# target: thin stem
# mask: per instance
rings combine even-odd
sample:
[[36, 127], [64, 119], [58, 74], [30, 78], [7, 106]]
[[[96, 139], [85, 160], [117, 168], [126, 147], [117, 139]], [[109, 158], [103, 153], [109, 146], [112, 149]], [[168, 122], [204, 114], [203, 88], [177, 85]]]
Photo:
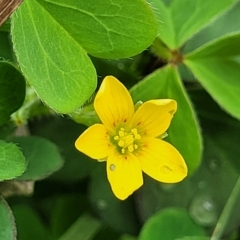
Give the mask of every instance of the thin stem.
[[234, 207], [238, 199], [240, 192], [240, 176], [239, 176], [231, 193], [223, 210], [221, 214], [214, 230], [210, 240], [219, 240], [221, 239], [227, 224], [230, 217], [234, 209]]

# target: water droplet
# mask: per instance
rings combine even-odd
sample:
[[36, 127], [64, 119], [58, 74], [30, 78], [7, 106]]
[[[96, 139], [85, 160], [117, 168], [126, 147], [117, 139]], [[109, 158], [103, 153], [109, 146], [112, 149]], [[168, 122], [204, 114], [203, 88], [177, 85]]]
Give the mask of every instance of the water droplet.
[[190, 207], [189, 212], [192, 218], [200, 225], [206, 227], [211, 227], [215, 225], [217, 221], [217, 210], [214, 202], [210, 196], [205, 193], [201, 193], [194, 197], [194, 198], [191, 203]]
[[124, 65], [124, 64], [120, 62], [120, 63], [117, 64], [117, 67], [121, 70], [123, 70], [125, 66]]
[[100, 210], [105, 210], [106, 209], [108, 204], [107, 205], [107, 201], [103, 199], [99, 199], [98, 201], [97, 199], [97, 206], [99, 209]]
[[210, 158], [212, 159], [209, 159], [208, 166], [211, 171], [215, 171], [220, 167], [220, 163], [218, 159], [214, 158]]
[[116, 166], [113, 164], [110, 165], [110, 170], [113, 171], [115, 170]]

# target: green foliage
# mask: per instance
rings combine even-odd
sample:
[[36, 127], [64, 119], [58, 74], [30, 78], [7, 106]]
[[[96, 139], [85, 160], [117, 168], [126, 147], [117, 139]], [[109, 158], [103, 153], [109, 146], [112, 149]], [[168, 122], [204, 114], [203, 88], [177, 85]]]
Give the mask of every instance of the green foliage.
[[26, 167], [26, 162], [24, 157], [22, 153], [18, 147], [14, 144], [12, 143], [8, 143], [4, 141], [0, 140], [0, 181], [12, 179], [20, 175], [25, 171]]
[[55, 171], [61, 167], [63, 163], [59, 152], [55, 144], [52, 143], [46, 139], [30, 136], [32, 137], [19, 137], [12, 139], [21, 149], [25, 157], [28, 164], [27, 169], [17, 180], [38, 180], [43, 178]]
[[13, 215], [6, 201], [0, 196], [0, 223], [1, 221], [0, 228], [0, 239], [11, 239], [15, 240], [16, 238], [16, 228]]
[[195, 34], [217, 17], [224, 11], [231, 7], [237, 0], [224, 0], [216, 2], [213, 0], [197, 0], [193, 1], [189, 0], [183, 0], [185, 1], [177, 0], [171, 1], [171, 5], [167, 6], [159, 0], [155, 0], [153, 1], [149, 1], [156, 9], [157, 14], [159, 15], [159, 19], [163, 20], [167, 24], [162, 24], [159, 21], [159, 28], [160, 38], [171, 50], [176, 49], [180, 47]]
[[[14, 217], [15, 217], [18, 228], [18, 233], [19, 239], [23, 239], [27, 240], [34, 239], [39, 240], [43, 239], [50, 240], [49, 233], [38, 215], [30, 207], [23, 205], [17, 205], [19, 206], [14, 206], [13, 209]], [[27, 223], [28, 227], [28, 231], [24, 231], [24, 227]]]
[[[8, 21], [0, 29], [0, 224], [0, 239], [9, 240], [16, 239], [16, 234], [19, 240], [73, 240], [77, 239], [102, 240], [108, 239], [125, 240], [156, 240], [160, 239], [169, 240], [234, 240], [239, 238], [239, 218], [240, 189], [238, 189], [240, 166], [239, 158], [240, 154], [240, 81], [240, 0], [130, 0], [79, 1], [75, 0], [24, 0]], [[106, 173], [106, 163], [99, 163], [76, 150], [74, 144], [78, 136], [89, 126], [100, 122], [93, 106], [95, 94], [103, 78], [108, 75], [116, 76], [129, 90], [135, 103], [152, 99], [171, 98], [177, 101], [178, 107], [165, 140], [175, 146], [183, 156], [188, 166], [189, 174], [180, 184], [162, 184], [144, 175], [144, 185], [124, 202], [117, 200], [111, 190]], [[27, 188], [35, 184], [34, 193], [28, 198], [20, 196], [7, 199], [8, 203], [2, 196], [25, 194], [32, 192]]]
[[18, 109], [22, 104], [24, 100], [25, 94], [25, 82], [23, 77], [20, 73], [12, 64], [5, 62], [0, 62], [0, 126], [4, 124], [8, 120], [10, 115]]
[[164, 236], [165, 240], [181, 239], [183, 237], [187, 235], [192, 237], [199, 236], [205, 236], [203, 229], [193, 222], [187, 212], [183, 209], [169, 208], [159, 212], [151, 217], [145, 224], [140, 234], [139, 240], [155, 240], [160, 239]]
[[[191, 69], [193, 73], [212, 96], [214, 99], [232, 115], [240, 119], [240, 114], [239, 108], [240, 100], [239, 98], [240, 94], [240, 88], [239, 84], [240, 74], [239, 70], [240, 64], [239, 60], [240, 48], [239, 50], [240, 33], [233, 34], [227, 35], [220, 39], [206, 45], [187, 55], [184, 63]], [[230, 97], [226, 92], [231, 94]]]

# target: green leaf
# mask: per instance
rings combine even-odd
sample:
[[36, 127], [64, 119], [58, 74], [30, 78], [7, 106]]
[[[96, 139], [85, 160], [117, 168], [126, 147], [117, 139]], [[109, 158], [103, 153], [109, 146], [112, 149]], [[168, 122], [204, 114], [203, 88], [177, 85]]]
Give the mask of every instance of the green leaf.
[[184, 62], [191, 70], [195, 76], [201, 83], [205, 89], [206, 89], [219, 105], [220, 105], [228, 112], [233, 116], [240, 119], [240, 112], [239, 108], [240, 102], [240, 87], [239, 83], [240, 75], [239, 69], [240, 67], [240, 63], [239, 59], [240, 53], [239, 45], [240, 39], [240, 33], [235, 33], [223, 37], [210, 43], [205, 45], [191, 53], [186, 56]]
[[151, 217], [144, 225], [140, 233], [139, 240], [151, 240], [162, 239], [162, 236], [164, 236], [164, 240], [169, 240], [178, 239], [185, 236], [206, 236], [202, 228], [193, 222], [186, 210], [178, 208], [169, 208], [164, 210], [160, 211]]
[[9, 39], [9, 33], [5, 32], [1, 32], [0, 30], [0, 60], [1, 58], [6, 59], [8, 60], [13, 58], [12, 53], [12, 49]]
[[25, 159], [22, 153], [18, 147], [14, 144], [12, 143], [8, 143], [1, 140], [0, 141], [0, 181], [5, 180], [13, 179], [14, 178], [21, 175], [25, 170], [26, 168], [26, 164]]
[[56, 111], [62, 113], [68, 113], [73, 111], [80, 107], [92, 94], [96, 87], [96, 72], [94, 67], [86, 52], [72, 37], [39, 3], [34, 0], [25, 0], [20, 6], [17, 11], [13, 14], [12, 21], [12, 26], [11, 30], [15, 53], [22, 71], [28, 81], [35, 89], [43, 101]]
[[70, 228], [57, 240], [71, 240], [75, 239], [88, 240], [92, 239], [92, 238], [100, 229], [102, 227], [100, 221], [99, 221], [88, 214], [83, 214], [85, 215], [80, 216]]
[[148, 76], [133, 87], [130, 91], [135, 102], [140, 101], [145, 101], [158, 98], [162, 99], [167, 98], [171, 98], [176, 100], [178, 104], [178, 109], [173, 119], [170, 127], [168, 131], [167, 130], [168, 136], [166, 139], [174, 145], [180, 152], [183, 156], [188, 166], [189, 174], [192, 174], [200, 164], [202, 145], [201, 137], [199, 132], [199, 128], [193, 109], [185, 91], [181, 83], [177, 70], [173, 67], [169, 65], [169, 66], [160, 69]]
[[174, 49], [175, 43], [175, 31], [173, 21], [170, 10], [169, 9], [163, 2], [164, 1], [154, 0], [147, 0], [152, 7], [156, 15], [158, 22], [158, 34], [159, 34], [158, 38], [160, 38], [166, 45], [172, 49]]
[[12, 140], [21, 148], [24, 155], [28, 163], [27, 169], [17, 180], [38, 180], [44, 178], [60, 168], [63, 164], [61, 156], [58, 149], [55, 144], [46, 139], [39, 137], [33, 136], [28, 137], [17, 137]]
[[[172, 1], [169, 7], [167, 7], [162, 4], [157, 3], [158, 8], [156, 11], [163, 13], [161, 21], [166, 23], [162, 25], [162, 30], [159, 37], [167, 46], [173, 50], [180, 47], [195, 34], [217, 17], [232, 6], [238, 0], [224, 0], [216, 2], [215, 0], [176, 0]], [[154, 0], [155, 3], [158, 0]], [[172, 36], [174, 31], [174, 37]]]
[[214, 39], [216, 39], [223, 36], [224, 35], [238, 31], [239, 31], [240, 27], [240, 14], [239, 16], [240, 1], [238, 1], [236, 5], [228, 11], [226, 12], [214, 21], [214, 23], [209, 25], [191, 38], [191, 41], [188, 41], [184, 47], [184, 52], [190, 52], [199, 47]]
[[12, 207], [13, 213], [14, 214], [17, 227], [17, 231], [18, 239], [25, 240], [51, 240], [50, 235], [46, 228], [44, 224], [41, 220], [40, 217], [33, 209], [26, 205], [16, 205]]
[[25, 94], [25, 81], [23, 77], [19, 71], [9, 63], [5, 62], [0, 62], [0, 125], [2, 125], [8, 120], [10, 115], [18, 109], [22, 104], [24, 100]]
[[10, 208], [5, 200], [0, 196], [0, 223], [1, 221], [0, 228], [0, 239], [9, 240], [16, 240], [16, 228], [14, 220], [14, 218], [10, 209]]
[[[74, 143], [79, 136], [86, 128], [83, 126], [74, 122], [70, 119], [61, 117], [57, 117], [53, 118], [41, 119], [41, 121], [34, 121], [30, 126], [30, 132], [35, 135], [41, 136], [48, 139], [56, 144], [61, 151], [61, 153], [64, 158], [65, 162], [63, 167], [58, 171], [51, 176], [51, 179], [62, 181], [74, 181], [82, 179], [88, 176], [94, 167], [98, 164], [97, 161], [91, 159], [87, 156], [80, 152], [75, 148]], [[61, 129], [61, 131], [58, 130]]]
[[154, 13], [146, 2], [142, 0], [120, 0], [101, 0], [101, 2], [97, 2], [93, 0], [85, 1], [68, 0], [67, 4], [65, 0], [49, 0], [45, 1], [38, 1], [64, 29], [91, 55], [103, 58], [123, 58], [135, 55], [141, 52], [149, 46], [153, 41], [157, 34], [157, 23]]

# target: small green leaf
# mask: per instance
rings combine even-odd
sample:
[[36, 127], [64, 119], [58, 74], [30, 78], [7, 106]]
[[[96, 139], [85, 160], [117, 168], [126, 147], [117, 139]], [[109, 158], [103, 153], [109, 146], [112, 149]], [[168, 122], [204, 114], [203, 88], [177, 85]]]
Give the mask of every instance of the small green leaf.
[[0, 239], [5, 240], [16, 240], [16, 227], [15, 225], [14, 218], [10, 209], [10, 208], [5, 200], [0, 196], [0, 234]]
[[179, 239], [186, 236], [205, 236], [204, 230], [199, 226], [193, 222], [186, 210], [179, 208], [169, 208], [164, 210], [160, 211], [151, 217], [145, 224], [141, 230], [139, 240], [152, 240], [161, 239], [164, 235], [164, 240], [168, 240]]
[[191, 70], [195, 76], [201, 83], [204, 87], [216, 101], [220, 105], [228, 112], [233, 116], [240, 119], [240, 107], [239, 109], [240, 101], [240, 85], [239, 87], [240, 71], [239, 73], [240, 63], [239, 59], [240, 53], [239, 45], [240, 39], [240, 33], [235, 33], [223, 37], [210, 43], [205, 45], [191, 53], [186, 56], [184, 62]]
[[13, 140], [22, 150], [25, 157], [28, 163], [27, 169], [17, 180], [38, 180], [43, 178], [47, 176], [61, 167], [63, 163], [61, 156], [55, 144], [46, 139], [34, 136], [28, 137], [18, 137]]
[[21, 175], [25, 170], [26, 168], [26, 164], [25, 159], [22, 153], [18, 147], [14, 144], [12, 143], [8, 143], [1, 140], [0, 141], [0, 181], [5, 180], [13, 179], [14, 178]]
[[157, 34], [157, 22], [154, 13], [146, 2], [142, 0], [120, 0], [102, 0], [98, 2], [93, 0], [81, 1], [70, 0], [66, 2], [65, 0], [49, 0], [45, 1], [38, 1], [64, 29], [91, 55], [103, 58], [123, 58], [135, 55], [141, 52], [149, 46], [153, 41]]
[[15, 217], [16, 220], [17, 230], [18, 239], [27, 240], [51, 240], [50, 235], [40, 217], [33, 209], [26, 205], [16, 205], [12, 207], [13, 213]]
[[88, 214], [83, 214], [85, 215], [80, 216], [70, 228], [57, 240], [71, 240], [76, 239], [89, 240], [99, 231], [102, 226], [100, 222], [101, 221], [99, 221]]
[[[224, 0], [216, 2], [215, 0], [176, 0], [172, 1], [169, 7], [164, 6], [164, 4], [153, 4], [157, 6], [156, 12], [163, 13], [162, 19], [160, 20], [166, 24], [162, 24], [162, 30], [159, 37], [167, 46], [173, 50], [180, 47], [195, 34], [217, 17], [232, 6], [238, 0]], [[174, 31], [174, 37], [172, 36]]]
[[18, 109], [22, 104], [24, 100], [25, 94], [25, 81], [23, 77], [19, 71], [9, 63], [5, 62], [0, 62], [0, 126], [8, 120], [10, 115]]
[[80, 107], [91, 95], [95, 89], [97, 80], [95, 68], [84, 50], [72, 37], [38, 2], [34, 0], [25, 0], [20, 6], [17, 11], [13, 14], [12, 21], [12, 26], [11, 30], [15, 53], [22, 71], [28, 81], [35, 89], [41, 99], [57, 112], [64, 113], [68, 113], [73, 111]]
[[193, 173], [199, 165], [201, 157], [202, 145], [201, 136], [199, 132], [199, 127], [193, 109], [184, 89], [181, 83], [177, 70], [173, 67], [169, 65], [169, 66], [156, 71], [141, 81], [130, 90], [133, 98], [134, 102], [141, 101], [145, 101], [158, 98], [162, 99], [166, 98], [175, 99], [178, 105], [178, 109], [173, 119], [170, 127], [167, 132], [169, 136], [165, 139], [170, 141], [180, 152], [183, 156], [188, 166], [189, 174]]

